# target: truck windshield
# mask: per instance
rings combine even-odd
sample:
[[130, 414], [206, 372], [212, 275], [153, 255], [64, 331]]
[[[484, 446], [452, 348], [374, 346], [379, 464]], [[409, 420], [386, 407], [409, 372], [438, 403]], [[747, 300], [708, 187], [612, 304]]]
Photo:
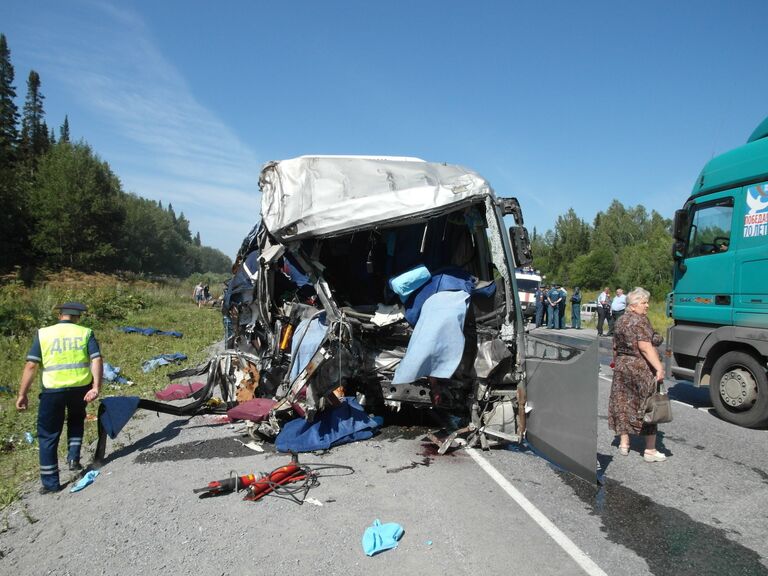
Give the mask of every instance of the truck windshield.
[[524, 292], [528, 292], [533, 293], [539, 285], [539, 281], [528, 279], [523, 279], [517, 278], [517, 282], [518, 290]]

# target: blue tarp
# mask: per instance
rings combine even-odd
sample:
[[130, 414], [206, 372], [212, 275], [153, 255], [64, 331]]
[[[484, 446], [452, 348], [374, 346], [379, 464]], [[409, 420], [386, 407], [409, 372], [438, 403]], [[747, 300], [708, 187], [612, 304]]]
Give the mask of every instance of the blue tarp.
[[354, 397], [344, 397], [340, 405], [324, 411], [318, 415], [316, 421], [308, 422], [302, 418], [297, 418], [285, 424], [275, 440], [276, 449], [281, 452], [303, 452], [327, 449], [331, 447], [351, 442], [370, 438], [378, 428], [380, 424], [366, 413]]
[[123, 397], [117, 396], [105, 398], [101, 400], [99, 419], [100, 424], [103, 428], [110, 438], [114, 439], [120, 431], [130, 419], [135, 412], [138, 406], [140, 397], [128, 396]]
[[182, 353], [174, 353], [170, 354], [162, 354], [154, 357], [142, 363], [142, 370], [146, 373], [151, 371], [160, 366], [167, 365], [173, 362], [179, 362], [187, 359], [186, 355]]
[[291, 354], [293, 359], [293, 363], [289, 377], [292, 382], [305, 367], [314, 355], [324, 339], [328, 329], [326, 322], [326, 314], [324, 312], [315, 318], [302, 320], [296, 329], [292, 338], [292, 345]]
[[121, 331], [127, 333], [137, 333], [148, 336], [155, 335], [159, 335], [172, 336], [178, 338], [182, 338], [183, 336], [181, 332], [175, 331], [164, 331], [154, 328], [142, 328], [130, 326], [122, 326], [117, 329]]
[[427, 376], [438, 378], [450, 378], [456, 370], [463, 354], [465, 340], [463, 330], [469, 297], [468, 293], [464, 291], [435, 292], [423, 305], [419, 320], [410, 339], [406, 353], [395, 371], [392, 384], [404, 384], [413, 382], [420, 377]]
[[417, 324], [422, 307], [428, 298], [437, 292], [450, 291], [461, 291], [471, 294], [477, 294], [481, 296], [492, 296], [495, 292], [495, 284], [491, 283], [482, 288], [476, 288], [477, 279], [464, 270], [457, 268], [448, 268], [435, 275], [417, 291], [411, 294], [405, 304], [405, 318], [412, 327]]

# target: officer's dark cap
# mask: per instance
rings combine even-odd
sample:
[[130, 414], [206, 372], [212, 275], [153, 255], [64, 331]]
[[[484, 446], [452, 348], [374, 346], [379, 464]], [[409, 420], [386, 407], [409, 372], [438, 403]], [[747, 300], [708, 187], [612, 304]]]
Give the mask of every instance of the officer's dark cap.
[[84, 304], [77, 302], [71, 301], [73, 302], [66, 302], [57, 306], [56, 307], [61, 315], [79, 316], [86, 312], [87, 308]]

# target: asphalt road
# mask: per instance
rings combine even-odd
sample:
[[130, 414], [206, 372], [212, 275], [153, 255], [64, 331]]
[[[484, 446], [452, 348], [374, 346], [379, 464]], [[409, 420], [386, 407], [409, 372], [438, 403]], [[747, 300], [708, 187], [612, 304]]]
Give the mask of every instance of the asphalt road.
[[[249, 503], [236, 493], [201, 500], [191, 490], [231, 473], [265, 472], [287, 463], [289, 457], [271, 452], [255, 453], [242, 445], [241, 426], [219, 425], [202, 415], [188, 419], [142, 413], [108, 447], [108, 460], [94, 484], [81, 492], [42, 497], [32, 491], [5, 513], [0, 534], [0, 573], [17, 575], [163, 574], [238, 575], [242, 574], [489, 575], [751, 575], [768, 574], [768, 431], [737, 428], [707, 411], [707, 391], [669, 382], [674, 403], [674, 422], [662, 426], [661, 443], [670, 460], [660, 464], [644, 463], [638, 443], [628, 457], [620, 456], [606, 419], [611, 369], [602, 365], [596, 385], [599, 391], [598, 451], [602, 483], [596, 487], [558, 469], [525, 448], [513, 447], [485, 452], [461, 450], [440, 457], [424, 440], [425, 427], [391, 426], [370, 440], [338, 447], [320, 455], [302, 455], [301, 461], [351, 466], [354, 474], [324, 477], [308, 494], [322, 506], [272, 497]], [[362, 553], [361, 535], [374, 519], [401, 524], [406, 531], [397, 548], [369, 558]]]

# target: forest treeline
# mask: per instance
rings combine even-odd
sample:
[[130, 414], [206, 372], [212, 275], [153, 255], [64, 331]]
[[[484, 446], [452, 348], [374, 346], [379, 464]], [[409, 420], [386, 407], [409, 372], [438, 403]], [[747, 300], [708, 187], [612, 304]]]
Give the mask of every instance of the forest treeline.
[[21, 112], [17, 106], [13, 64], [5, 35], [0, 34], [0, 272], [8, 272], [16, 267], [58, 269], [65, 267], [86, 271], [108, 272], [123, 271], [143, 274], [185, 277], [197, 272], [229, 272], [231, 259], [219, 250], [202, 245], [199, 232], [192, 236], [189, 222], [181, 212], [177, 215], [170, 203], [165, 207], [158, 201], [149, 200], [123, 190], [119, 179], [83, 139], [73, 143], [70, 137], [70, 125], [66, 115], [57, 131], [46, 123], [40, 75], [32, 69], [28, 75], [26, 96]]
[[672, 241], [670, 220], [653, 211], [649, 214], [643, 206], [625, 207], [615, 199], [604, 212], [599, 212], [591, 225], [578, 217], [573, 209], [558, 218], [554, 228], [541, 236], [534, 230], [531, 238], [534, 266], [547, 276], [547, 282], [556, 282], [569, 286], [578, 286], [589, 289], [599, 289], [604, 286], [621, 287], [627, 291], [639, 285], [650, 291], [655, 298], [661, 298], [671, 290], [673, 264], [671, 251]]

